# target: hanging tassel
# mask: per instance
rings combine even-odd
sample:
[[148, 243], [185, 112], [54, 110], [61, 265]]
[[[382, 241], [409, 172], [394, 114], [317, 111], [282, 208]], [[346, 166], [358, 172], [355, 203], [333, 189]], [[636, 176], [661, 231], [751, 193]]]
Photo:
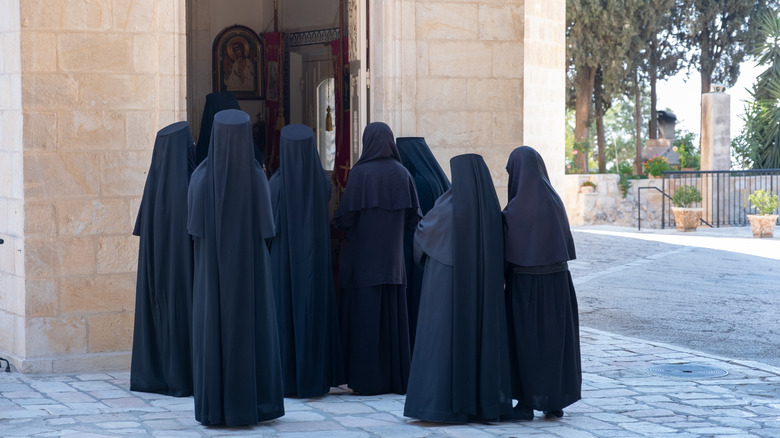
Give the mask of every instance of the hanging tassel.
[[277, 115], [275, 127], [277, 131], [283, 129], [286, 124], [285, 117], [284, 119], [283, 111], [280, 110]]
[[326, 116], [325, 125], [326, 131], [331, 132], [333, 131], [333, 122], [331, 112], [331, 108], [329, 104], [326, 110]]

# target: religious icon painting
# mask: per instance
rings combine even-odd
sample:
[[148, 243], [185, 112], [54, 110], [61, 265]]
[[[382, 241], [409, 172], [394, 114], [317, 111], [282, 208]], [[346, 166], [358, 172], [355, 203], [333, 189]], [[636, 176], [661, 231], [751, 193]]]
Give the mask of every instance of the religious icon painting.
[[212, 48], [212, 79], [214, 92], [232, 92], [237, 99], [263, 99], [263, 46], [259, 35], [246, 26], [236, 25], [223, 29], [214, 40]]

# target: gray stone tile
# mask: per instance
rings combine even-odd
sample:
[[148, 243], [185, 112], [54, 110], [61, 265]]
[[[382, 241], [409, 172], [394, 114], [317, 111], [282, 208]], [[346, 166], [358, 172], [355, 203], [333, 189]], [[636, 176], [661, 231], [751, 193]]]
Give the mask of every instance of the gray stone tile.
[[12, 437], [26, 437], [53, 431], [49, 428], [37, 427], [12, 427], [10, 428], [3, 428], [3, 436]]
[[328, 431], [344, 430], [343, 426], [334, 421], [307, 421], [303, 422], [279, 422], [273, 425], [274, 429], [280, 432], [305, 432]]
[[702, 435], [708, 436], [723, 435], [727, 435], [741, 433], [742, 431], [736, 428], [713, 426], [709, 427], [693, 428], [688, 430], [692, 433], [696, 433]]
[[362, 403], [354, 402], [313, 402], [308, 405], [313, 408], [330, 414], [341, 415], [352, 414], [369, 413], [376, 412], [376, 410]]
[[115, 378], [108, 374], [80, 374], [82, 375], [78, 375], [74, 376], [75, 378], [83, 381], [102, 380], [110, 380], [114, 378]]
[[36, 390], [46, 394], [54, 393], [59, 392], [75, 392], [78, 390], [64, 382], [52, 381], [35, 381], [31, 383], [31, 387]]
[[5, 409], [0, 412], [0, 420], [5, 419], [31, 418], [38, 417], [45, 417], [50, 415], [47, 411], [40, 409]]
[[114, 390], [121, 389], [114, 385], [107, 382], [97, 380], [95, 381], [74, 382], [69, 385], [81, 391], [101, 391]]

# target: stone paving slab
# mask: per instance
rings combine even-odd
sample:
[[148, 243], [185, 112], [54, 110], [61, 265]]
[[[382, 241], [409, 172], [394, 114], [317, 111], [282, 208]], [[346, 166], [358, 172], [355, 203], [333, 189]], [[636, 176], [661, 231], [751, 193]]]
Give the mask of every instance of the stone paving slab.
[[[312, 399], [285, 399], [286, 416], [251, 427], [233, 428], [203, 427], [194, 419], [192, 398], [178, 398], [129, 391], [129, 372], [62, 375], [26, 375], [15, 373], [0, 373], [0, 437], [165, 437], [176, 438], [199, 437], [324, 437], [328, 438], [393, 437], [569, 437], [780, 437], [780, 400], [775, 396], [780, 390], [780, 368], [751, 361], [738, 361], [660, 343], [641, 340], [583, 327], [581, 333], [583, 376], [583, 399], [568, 408], [563, 419], [547, 420], [539, 413], [531, 422], [476, 423], [457, 425], [423, 422], [403, 416], [404, 395], [358, 396], [336, 387], [329, 395]], [[648, 367], [669, 364], [704, 365], [726, 370], [728, 375], [712, 378], [686, 378], [657, 376], [647, 371]]]

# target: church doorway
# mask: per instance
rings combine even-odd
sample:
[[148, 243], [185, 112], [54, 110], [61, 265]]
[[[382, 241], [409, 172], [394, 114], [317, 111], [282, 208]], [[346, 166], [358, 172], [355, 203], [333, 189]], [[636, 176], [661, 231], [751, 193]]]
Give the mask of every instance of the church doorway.
[[[314, 132], [323, 167], [334, 174], [335, 186], [346, 182], [346, 172], [358, 157], [361, 129], [368, 121], [366, 72], [367, 61], [367, 0], [187, 0], [187, 113], [194, 136], [198, 135], [207, 94], [215, 92], [231, 92], [237, 97], [239, 108], [250, 115], [260, 147], [264, 148], [264, 165], [269, 176], [278, 168], [278, 146], [280, 129], [287, 124], [298, 123], [311, 127]], [[235, 40], [235, 29], [249, 29], [258, 36], [258, 50], [253, 49], [250, 35]], [[237, 82], [236, 77], [242, 71], [252, 82]], [[254, 70], [244, 66], [246, 56]]]

